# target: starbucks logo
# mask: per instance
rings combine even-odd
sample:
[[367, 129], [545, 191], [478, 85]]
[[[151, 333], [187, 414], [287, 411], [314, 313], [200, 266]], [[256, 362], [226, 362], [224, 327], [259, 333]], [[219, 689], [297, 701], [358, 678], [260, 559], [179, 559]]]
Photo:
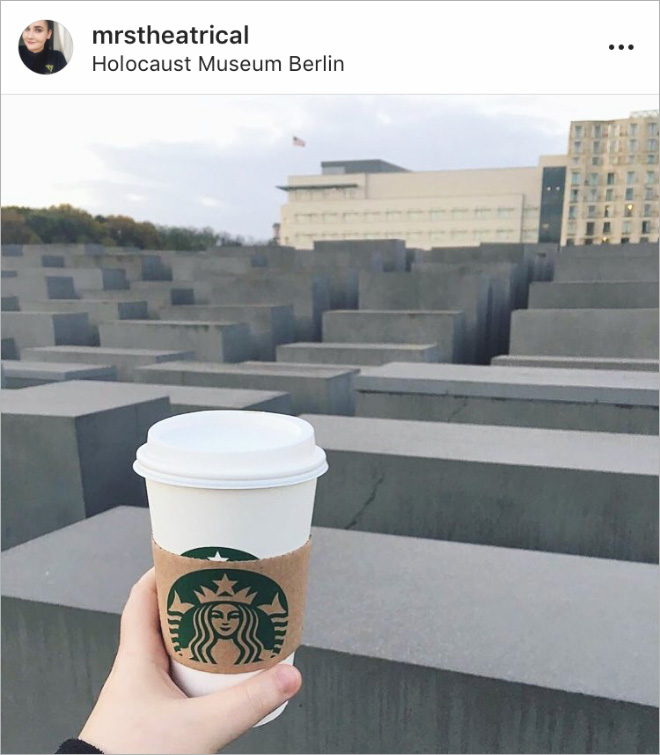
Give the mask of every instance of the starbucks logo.
[[204, 569], [186, 574], [175, 581], [170, 590], [167, 601], [169, 630], [175, 652], [184, 658], [202, 663], [242, 665], [272, 659], [280, 654], [285, 639], [288, 623], [288, 604], [284, 592], [274, 580], [262, 574], [234, 568], [221, 568], [220, 561], [256, 560], [254, 556], [234, 548], [196, 548], [181, 555], [219, 562], [219, 569]]

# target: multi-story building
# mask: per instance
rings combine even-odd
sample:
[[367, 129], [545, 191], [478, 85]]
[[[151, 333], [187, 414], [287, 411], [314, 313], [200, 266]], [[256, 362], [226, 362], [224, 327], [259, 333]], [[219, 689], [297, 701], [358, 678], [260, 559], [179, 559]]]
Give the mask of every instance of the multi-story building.
[[316, 240], [371, 239], [401, 238], [411, 247], [429, 249], [433, 247], [478, 245], [483, 242], [555, 242], [565, 244], [620, 243], [658, 240], [658, 112], [633, 113], [630, 118], [612, 121], [584, 121], [571, 123], [568, 155], [542, 157], [536, 167], [414, 172], [381, 160], [364, 160], [323, 162], [321, 175], [290, 176], [287, 185], [279, 187], [288, 193], [288, 202], [282, 206], [278, 241], [297, 248], [311, 248]]
[[566, 193], [562, 226], [562, 245], [584, 244], [654, 242], [659, 240], [658, 226], [659, 208], [658, 178], [659, 130], [658, 111], [633, 112], [629, 118], [609, 121], [577, 121], [571, 123], [569, 143]]
[[541, 228], [543, 240], [559, 242], [565, 178], [565, 156], [542, 158], [538, 167], [414, 172], [381, 160], [323, 162], [321, 175], [291, 176], [287, 185], [279, 187], [288, 193], [288, 202], [282, 208], [279, 242], [298, 248], [311, 248], [315, 240], [370, 239], [403, 239], [409, 246], [424, 249], [435, 247], [477, 245], [482, 242], [537, 242]]

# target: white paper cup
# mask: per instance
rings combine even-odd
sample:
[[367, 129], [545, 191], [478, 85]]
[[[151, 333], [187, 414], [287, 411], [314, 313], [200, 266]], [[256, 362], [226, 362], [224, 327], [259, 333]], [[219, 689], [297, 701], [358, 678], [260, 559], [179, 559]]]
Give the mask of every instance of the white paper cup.
[[[180, 415], [158, 422], [149, 430], [147, 443], [138, 449], [134, 470], [145, 478], [154, 540], [162, 548], [175, 554], [185, 554], [196, 548], [231, 548], [262, 558], [277, 556], [303, 547], [310, 535], [316, 479], [328, 469], [324, 452], [316, 446], [312, 426], [300, 418], [263, 412], [231, 411], [209, 411]], [[190, 696], [198, 696], [235, 685], [259, 672], [221, 674], [198, 671], [171, 660], [171, 672], [176, 684]], [[284, 705], [259, 723], [265, 723], [280, 715]], [[282, 662], [293, 663], [293, 653]]]

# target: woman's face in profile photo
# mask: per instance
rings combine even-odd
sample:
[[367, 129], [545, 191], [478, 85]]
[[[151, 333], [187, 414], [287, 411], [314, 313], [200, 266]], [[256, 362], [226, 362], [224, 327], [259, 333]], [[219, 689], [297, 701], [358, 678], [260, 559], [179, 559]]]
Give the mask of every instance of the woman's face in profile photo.
[[42, 20], [34, 22], [27, 26], [23, 33], [23, 40], [28, 50], [33, 53], [40, 53], [44, 48], [48, 39], [52, 36], [52, 29], [49, 29], [47, 20]]

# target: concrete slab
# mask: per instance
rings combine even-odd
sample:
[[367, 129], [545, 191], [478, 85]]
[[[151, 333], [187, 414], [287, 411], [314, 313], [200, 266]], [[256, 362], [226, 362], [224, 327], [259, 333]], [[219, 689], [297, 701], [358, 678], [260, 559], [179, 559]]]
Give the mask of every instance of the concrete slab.
[[193, 360], [195, 354], [191, 351], [183, 351], [102, 347], [72, 346], [55, 346], [49, 347], [26, 348], [22, 355], [24, 359], [53, 362], [73, 362], [96, 365], [111, 364], [117, 369], [117, 380], [130, 382], [134, 381], [134, 372], [137, 367], [171, 361]]
[[658, 377], [654, 373], [556, 369], [550, 370], [532, 367], [489, 367], [466, 365], [393, 363], [380, 367], [364, 369], [356, 379], [356, 412], [357, 416], [492, 425], [504, 425], [607, 432], [658, 434]]
[[488, 328], [490, 280], [487, 276], [479, 274], [429, 274], [421, 275], [406, 273], [372, 273], [361, 271], [359, 282], [359, 305], [361, 310], [459, 310], [465, 313], [465, 332], [464, 361], [468, 363], [486, 363], [495, 351], [495, 344], [488, 341]]
[[352, 266], [362, 270], [372, 270], [377, 271], [381, 265], [384, 272], [403, 272], [408, 269], [407, 262], [406, 245], [404, 241], [396, 239], [386, 239], [382, 240], [352, 240], [330, 241], [314, 241], [314, 252], [321, 255], [342, 253], [347, 254], [353, 261]]
[[7, 312], [2, 315], [2, 328], [4, 337], [13, 338], [19, 351], [29, 347], [63, 345], [89, 345], [92, 338], [87, 313]]
[[461, 362], [464, 354], [465, 315], [458, 311], [404, 311], [366, 310], [352, 311], [328, 311], [323, 318], [323, 341], [335, 343], [353, 343], [436, 344], [439, 352], [438, 360], [442, 362]]
[[641, 309], [553, 309], [519, 310], [512, 315], [510, 354], [515, 355], [537, 355], [637, 359], [658, 359], [658, 309]]
[[574, 281], [657, 281], [659, 273], [658, 266], [658, 256], [634, 256], [576, 257], [563, 254], [558, 257], [555, 269], [554, 280], [563, 282]]
[[295, 321], [292, 305], [260, 305], [205, 305], [181, 306], [165, 308], [159, 313], [162, 320], [198, 320], [234, 322], [244, 322], [250, 326], [256, 357], [268, 361], [275, 359], [275, 349], [278, 344], [289, 343], [294, 339]]
[[40, 277], [26, 277], [21, 274], [10, 275], [4, 270], [2, 287], [4, 295], [13, 296], [34, 300], [53, 299], [69, 299], [76, 298], [79, 294], [75, 289], [73, 276], [50, 275], [48, 270], [44, 268], [44, 275]]
[[317, 442], [327, 452], [330, 471], [318, 481], [315, 523], [324, 526], [598, 557], [653, 562], [658, 561], [658, 439], [650, 436], [364, 418], [304, 416], [315, 427]]
[[277, 362], [342, 364], [365, 365], [382, 365], [394, 361], [419, 362], [438, 362], [439, 354], [436, 344], [365, 344], [327, 343], [308, 343], [302, 342], [277, 346]]
[[556, 368], [609, 370], [644, 371], [658, 372], [659, 366], [658, 360], [646, 359], [627, 359], [605, 358], [535, 356], [522, 356], [502, 355], [493, 358], [492, 364], [498, 366], [518, 366]]
[[658, 308], [658, 282], [649, 282], [614, 281], [616, 282], [533, 282], [530, 287], [529, 298], [529, 309], [545, 308], [556, 309], [566, 308], [589, 309], [603, 308], [612, 309]]
[[81, 380], [112, 381], [117, 379], [117, 369], [111, 365], [104, 365], [92, 366], [85, 364], [45, 362], [22, 360], [3, 362], [3, 388], [18, 389], [68, 380]]
[[[41, 280], [45, 277], [55, 277], [72, 278], [78, 296], [81, 289], [89, 289], [101, 291], [106, 290], [124, 290], [130, 288], [124, 270], [107, 268], [69, 268], [65, 269], [45, 268], [27, 268], [21, 271], [21, 277], [29, 279]], [[44, 297], [32, 296], [32, 300]]]
[[[304, 637], [295, 659], [305, 678], [303, 690], [277, 722], [251, 731], [228, 748], [230, 752], [322, 753], [327, 752], [657, 752], [658, 571], [651, 565], [316, 528], [314, 532]], [[3, 553], [3, 752], [44, 752], [79, 728], [107, 676], [116, 649], [119, 616], [131, 586], [151, 564], [149, 518], [145, 510], [118, 508]], [[107, 579], [107, 564], [113, 562], [113, 579]], [[69, 658], [69, 663], [53, 663], [53, 658]]]
[[152, 349], [193, 351], [198, 360], [212, 362], [238, 362], [251, 358], [254, 352], [249, 325], [244, 323], [207, 321], [172, 321], [123, 320], [103, 323], [99, 326], [100, 341], [102, 347], [142, 348], [148, 345]]
[[148, 427], [170, 414], [168, 394], [152, 387], [107, 382], [101, 391], [98, 382], [84, 380], [55, 383], [5, 392], [2, 404], [2, 496], [3, 500], [2, 545], [4, 549], [119, 505], [147, 505], [144, 484], [131, 470], [136, 450], [145, 441]]
[[14, 338], [6, 337], [2, 337], [1, 342], [1, 349], [2, 347], [1, 356], [1, 360], [15, 360], [19, 359], [18, 350]]
[[292, 410], [294, 414], [310, 411], [347, 415], [354, 413], [353, 383], [356, 371], [321, 365], [291, 365], [275, 363], [251, 362], [230, 365], [199, 362], [172, 362], [163, 364], [144, 367], [135, 370], [136, 381], [148, 383], [225, 388], [245, 388], [255, 390], [280, 391], [290, 393], [292, 400]]

